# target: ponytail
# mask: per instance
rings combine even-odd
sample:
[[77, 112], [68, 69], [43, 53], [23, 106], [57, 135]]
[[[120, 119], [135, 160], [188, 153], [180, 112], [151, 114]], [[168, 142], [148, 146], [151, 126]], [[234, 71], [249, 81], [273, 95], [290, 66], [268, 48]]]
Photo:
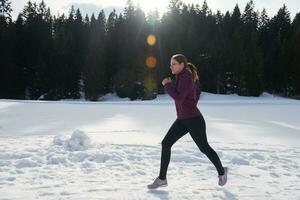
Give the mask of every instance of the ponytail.
[[196, 66], [189, 62], [187, 64], [187, 68], [189, 69], [192, 74], [192, 76], [195, 83], [198, 79], [199, 81], [199, 76], [198, 75]]

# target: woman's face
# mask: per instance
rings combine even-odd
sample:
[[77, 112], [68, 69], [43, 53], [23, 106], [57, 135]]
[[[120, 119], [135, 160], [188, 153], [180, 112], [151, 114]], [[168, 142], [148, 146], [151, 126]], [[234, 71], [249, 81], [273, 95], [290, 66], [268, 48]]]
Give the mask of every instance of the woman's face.
[[184, 67], [184, 63], [180, 63], [176, 60], [172, 58], [171, 59], [170, 64], [170, 68], [172, 72], [172, 74], [176, 74], [180, 73], [183, 69]]

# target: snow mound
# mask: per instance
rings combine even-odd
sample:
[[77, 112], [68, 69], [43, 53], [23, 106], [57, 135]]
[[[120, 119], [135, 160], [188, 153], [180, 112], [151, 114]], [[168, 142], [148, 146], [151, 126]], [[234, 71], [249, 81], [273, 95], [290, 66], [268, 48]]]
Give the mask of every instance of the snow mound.
[[71, 138], [65, 140], [58, 136], [55, 136], [53, 140], [53, 144], [63, 146], [65, 150], [70, 151], [82, 151], [88, 149], [91, 145], [91, 140], [83, 131], [79, 130], [75, 130], [72, 134]]

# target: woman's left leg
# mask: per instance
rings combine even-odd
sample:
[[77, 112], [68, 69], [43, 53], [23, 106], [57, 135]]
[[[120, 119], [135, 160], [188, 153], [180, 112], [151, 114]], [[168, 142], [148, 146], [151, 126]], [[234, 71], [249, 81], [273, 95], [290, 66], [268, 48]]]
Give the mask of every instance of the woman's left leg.
[[215, 166], [217, 170], [219, 175], [223, 175], [224, 173], [224, 169], [218, 155], [208, 143], [206, 133], [206, 128], [205, 121], [202, 115], [196, 117], [182, 120], [183, 124], [185, 125], [189, 132], [192, 138], [193, 139], [200, 150], [200, 151], [204, 153], [214, 165]]
[[183, 125], [179, 119], [178, 120], [177, 118], [168, 131], [166, 135], [162, 141], [161, 164], [159, 176], [160, 179], [162, 180], [166, 179], [166, 177], [168, 166], [170, 161], [171, 153], [171, 148], [173, 145], [175, 143], [188, 132], [184, 125]]

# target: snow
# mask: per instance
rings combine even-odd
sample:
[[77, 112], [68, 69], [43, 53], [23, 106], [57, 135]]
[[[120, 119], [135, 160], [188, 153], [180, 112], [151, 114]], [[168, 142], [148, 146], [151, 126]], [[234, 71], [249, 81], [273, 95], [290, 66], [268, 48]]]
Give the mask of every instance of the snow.
[[53, 143], [59, 145], [62, 143], [64, 147], [65, 150], [72, 151], [84, 150], [88, 148], [90, 145], [91, 141], [89, 137], [82, 131], [78, 130], [75, 130], [70, 139], [64, 141], [61, 139], [57, 139], [59, 138], [55, 137]]
[[133, 101], [118, 98], [115, 94], [108, 94], [98, 102], [87, 102], [82, 100], [46, 101], [26, 101], [2, 99], [0, 105], [0, 199], [296, 199], [300, 199], [300, 131], [300, 101], [275, 96], [265, 93], [259, 97], [241, 97], [237, 95], [217, 95], [203, 92], [198, 106], [205, 118], [209, 143], [215, 149], [224, 165], [229, 167], [229, 181], [224, 187], [217, 186], [217, 174], [213, 165], [199, 150], [188, 134], [179, 140], [173, 147], [168, 173], [168, 187], [156, 190], [149, 190], [145, 187], [156, 177], [159, 171], [161, 148], [160, 143], [168, 129], [175, 119], [175, 110], [173, 101], [166, 95], [159, 95], [157, 99], [149, 101]]

